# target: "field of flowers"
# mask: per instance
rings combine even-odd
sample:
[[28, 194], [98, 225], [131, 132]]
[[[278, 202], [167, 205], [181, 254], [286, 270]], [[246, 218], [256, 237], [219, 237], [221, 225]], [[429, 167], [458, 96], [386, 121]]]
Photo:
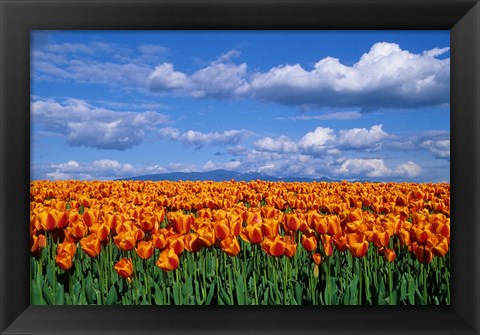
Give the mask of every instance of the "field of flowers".
[[450, 304], [450, 184], [315, 182], [270, 182], [264, 181], [232, 182], [111, 181], [32, 181], [30, 185], [30, 298], [32, 304], [92, 304], [203, 305], [208, 304], [243, 305], [289, 305], [312, 304], [319, 305]]

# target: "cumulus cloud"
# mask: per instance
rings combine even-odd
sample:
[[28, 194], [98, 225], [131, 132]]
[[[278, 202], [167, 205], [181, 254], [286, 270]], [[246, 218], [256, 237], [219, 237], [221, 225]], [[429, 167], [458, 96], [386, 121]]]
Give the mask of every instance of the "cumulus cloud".
[[370, 50], [361, 57], [359, 61], [351, 66], [342, 64], [338, 58], [327, 57], [317, 62], [312, 70], [306, 70], [300, 64], [288, 65], [281, 65], [264, 72], [255, 73], [249, 82], [253, 96], [259, 99], [290, 105], [333, 106], [359, 106], [363, 108], [419, 107], [429, 105], [438, 105], [449, 102], [449, 78], [450, 60], [436, 58], [449, 50], [448, 48], [428, 50], [420, 54], [415, 54], [406, 50], [402, 50], [398, 44], [381, 42], [373, 45]]
[[167, 118], [162, 114], [150, 111], [144, 112], [117, 112], [92, 106], [82, 100], [71, 99], [62, 103], [48, 100], [38, 100], [31, 103], [32, 121], [35, 126], [66, 138], [66, 142], [72, 146], [84, 146], [100, 149], [125, 150], [137, 145], [144, 141], [148, 134], [148, 130], [153, 130], [159, 125], [167, 123]]
[[381, 142], [390, 136], [382, 129], [383, 125], [373, 125], [370, 130], [363, 128], [355, 128], [347, 130], [341, 130], [339, 133], [339, 137], [338, 142], [340, 146], [344, 146], [354, 148], [360, 148], [381, 149]]
[[230, 98], [242, 95], [248, 91], [247, 74], [247, 65], [244, 63], [238, 65], [231, 62], [231, 58], [239, 55], [239, 51], [233, 50], [221, 56], [206, 67], [199, 70], [189, 75], [179, 71], [175, 71], [172, 63], [163, 63], [157, 66], [154, 71], [149, 74], [147, 80], [147, 84], [150, 89], [155, 92], [164, 92], [173, 91], [178, 94], [190, 96], [196, 98], [208, 98], [223, 99]]
[[258, 150], [263, 151], [282, 152], [286, 153], [291, 152], [296, 152], [298, 145], [285, 136], [280, 136], [279, 138], [275, 139], [268, 137], [263, 138], [254, 142], [254, 147]]
[[309, 132], [303, 136], [299, 142], [299, 146], [304, 152], [309, 153], [319, 153], [323, 152], [331, 146], [337, 139], [334, 129], [321, 127], [317, 127], [313, 132]]
[[124, 176], [133, 176], [142, 171], [141, 169], [134, 168], [132, 164], [126, 163], [122, 163], [117, 160], [105, 159], [91, 161], [89, 162], [80, 162], [73, 160], [68, 161], [64, 163], [52, 164], [36, 166], [32, 169], [34, 174], [34, 179], [67, 180], [73, 179], [80, 180], [103, 180], [123, 177]]
[[382, 159], [369, 159], [353, 158], [351, 159], [347, 159], [337, 168], [333, 170], [333, 173], [342, 177], [361, 177], [365, 176], [373, 178], [399, 177], [406, 178], [414, 178], [419, 176], [421, 172], [421, 168], [415, 163], [410, 161], [404, 164], [401, 164], [393, 168], [387, 167]]
[[227, 130], [221, 133], [219, 132], [211, 132], [205, 133], [198, 131], [191, 130], [181, 133], [178, 129], [170, 127], [161, 128], [158, 133], [161, 138], [166, 138], [171, 140], [180, 141], [186, 145], [191, 145], [199, 147], [206, 145], [236, 145], [244, 138], [250, 134], [247, 130]]
[[446, 131], [429, 131], [422, 134], [409, 136], [400, 139], [398, 136], [392, 136], [392, 141], [387, 145], [391, 148], [402, 151], [419, 150], [425, 150], [431, 153], [434, 158], [450, 160], [450, 134]]
[[356, 128], [340, 130], [337, 134], [333, 128], [316, 127], [315, 130], [307, 133], [297, 142], [296, 142], [285, 136], [281, 136], [277, 138], [267, 137], [262, 138], [254, 142], [255, 149], [259, 151], [264, 151], [284, 153], [293, 153], [298, 152], [303, 154], [316, 155], [339, 155], [341, 150], [361, 150], [370, 151], [379, 150], [382, 146], [382, 142], [391, 136], [383, 130], [383, 125], [373, 125], [370, 129], [362, 128]]
[[429, 140], [423, 141], [419, 146], [429, 151], [433, 154], [435, 158], [441, 158], [445, 159], [450, 160], [450, 142], [449, 138], [444, 140]]

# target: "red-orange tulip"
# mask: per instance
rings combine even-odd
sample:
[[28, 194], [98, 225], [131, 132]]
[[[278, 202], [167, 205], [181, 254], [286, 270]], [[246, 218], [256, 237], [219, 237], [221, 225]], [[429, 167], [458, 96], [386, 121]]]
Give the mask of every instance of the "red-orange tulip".
[[389, 249], [385, 249], [384, 253], [384, 257], [387, 262], [393, 262], [396, 258], [396, 254], [395, 250]]
[[262, 230], [260, 224], [254, 224], [252, 225], [248, 225], [244, 228], [242, 230], [240, 234], [241, 237], [244, 241], [249, 242], [253, 244], [257, 244], [261, 242], [263, 239], [263, 235]]
[[220, 242], [220, 246], [225, 253], [231, 256], [237, 256], [240, 251], [240, 246], [238, 241], [236, 237], [231, 235], [224, 239]]
[[433, 254], [430, 248], [426, 246], [422, 245], [418, 245], [415, 241], [412, 245], [412, 249], [414, 250], [414, 253], [418, 261], [424, 264], [426, 264], [430, 263], [433, 259]]
[[322, 260], [322, 257], [320, 253], [315, 253], [311, 255], [313, 260], [316, 265], [320, 265]]
[[99, 255], [101, 251], [101, 242], [96, 236], [92, 234], [85, 237], [80, 240], [80, 244], [83, 251], [88, 255], [93, 258]]
[[307, 234], [302, 234], [301, 239], [301, 243], [303, 247], [307, 252], [311, 252], [315, 250], [317, 248], [317, 244], [318, 242], [315, 235], [313, 231], [309, 232], [305, 233]]
[[64, 252], [68, 253], [73, 256], [75, 255], [77, 250], [77, 246], [76, 243], [71, 242], [67, 240], [64, 241], [64, 242], [57, 245], [57, 254]]
[[140, 241], [135, 248], [135, 250], [138, 256], [143, 259], [147, 259], [151, 257], [153, 254], [154, 253], [154, 249], [153, 245], [151, 241]]
[[192, 223], [193, 225], [194, 219], [193, 215], [189, 215], [177, 212], [172, 212], [167, 214], [169, 220], [173, 225], [175, 231], [180, 234], [187, 234], [190, 230]]
[[214, 229], [216, 237], [220, 240], [224, 240], [226, 238], [230, 235], [230, 228], [227, 221], [225, 220], [221, 220], [215, 224]]
[[275, 257], [279, 257], [283, 255], [286, 247], [286, 243], [283, 241], [281, 237], [277, 235], [274, 239], [272, 238], [265, 238], [262, 243], [262, 248], [271, 256]]
[[127, 279], [128, 282], [130, 282], [134, 271], [132, 261], [128, 258], [123, 258], [114, 265], [114, 267], [115, 271], [122, 277]]
[[58, 253], [55, 259], [56, 263], [61, 269], [65, 271], [69, 270], [72, 266], [73, 264], [72, 255], [68, 252], [65, 251], [63, 252]]
[[168, 272], [169, 271], [175, 270], [179, 265], [179, 258], [173, 249], [164, 249], [160, 254], [159, 258], [155, 264], [163, 270]]
[[40, 250], [46, 247], [46, 239], [45, 235], [41, 234], [39, 235], [32, 235], [30, 241], [30, 245], [31, 245], [30, 249], [31, 253], [36, 255], [39, 254]]
[[347, 234], [347, 241], [346, 243], [348, 248], [353, 256], [359, 258], [365, 256], [368, 250], [369, 245], [368, 241], [366, 241], [365, 235], [362, 233], [357, 232], [355, 233]]

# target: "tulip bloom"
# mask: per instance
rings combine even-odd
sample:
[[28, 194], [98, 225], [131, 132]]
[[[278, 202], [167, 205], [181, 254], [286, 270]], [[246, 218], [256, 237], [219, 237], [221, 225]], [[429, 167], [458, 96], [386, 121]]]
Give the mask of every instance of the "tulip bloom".
[[73, 263], [72, 256], [69, 252], [64, 251], [57, 254], [57, 255], [55, 259], [56, 263], [62, 270], [66, 271], [70, 269], [72, 267]]
[[245, 241], [253, 244], [257, 244], [261, 242], [263, 239], [263, 235], [262, 231], [261, 226], [260, 224], [254, 224], [252, 225], [248, 225], [244, 228], [242, 230], [240, 234], [241, 238]]
[[286, 243], [283, 241], [281, 237], [277, 235], [274, 239], [272, 238], [265, 238], [263, 242], [262, 243], [262, 247], [265, 252], [271, 256], [275, 257], [279, 257], [283, 255], [286, 247]]
[[119, 234], [113, 238], [114, 242], [120, 250], [127, 251], [133, 249], [136, 243], [136, 239], [135, 232], [131, 230], [129, 231], [123, 232]]
[[290, 213], [285, 215], [285, 224], [288, 229], [292, 231], [298, 230], [302, 222], [300, 218], [296, 215], [298, 214]]
[[365, 235], [362, 233], [356, 232], [358, 233], [355, 233], [347, 234], [347, 240], [346, 244], [352, 255], [359, 258], [365, 256], [368, 250], [369, 245], [368, 241], [366, 241]]
[[168, 243], [164, 233], [160, 232], [156, 232], [156, 233], [152, 235], [152, 240], [153, 244], [156, 249], [162, 250], [167, 247]]
[[178, 212], [172, 212], [168, 214], [167, 215], [171, 223], [172, 223], [175, 231], [176, 232], [180, 234], [185, 234], [189, 233], [192, 223], [193, 225], [194, 219], [193, 215], [186, 215], [182, 213]]
[[296, 253], [297, 248], [297, 244], [292, 242], [292, 240], [287, 236], [288, 237], [284, 237], [285, 243], [285, 248], [284, 255], [290, 258], [293, 257]]
[[168, 272], [169, 271], [175, 270], [179, 265], [179, 258], [178, 256], [173, 249], [164, 249], [160, 254], [159, 258], [155, 264], [163, 270]]
[[431, 262], [433, 259], [433, 254], [430, 248], [426, 246], [422, 245], [418, 245], [415, 241], [412, 245], [412, 247], [413, 251], [418, 261], [423, 264], [427, 264]]
[[228, 236], [228, 237], [224, 239], [220, 242], [220, 246], [225, 253], [231, 256], [237, 256], [240, 251], [240, 246], [238, 241], [236, 237], [234, 236]]
[[313, 231], [312, 231], [305, 234], [302, 234], [301, 239], [301, 243], [303, 247], [307, 252], [311, 252], [315, 250], [317, 248], [317, 244], [318, 242], [315, 235]]
[[127, 258], [123, 258], [114, 265], [115, 272], [116, 271], [121, 277], [126, 278], [129, 283], [131, 282], [131, 278], [133, 274], [134, 270], [133, 269], [133, 265], [131, 260]]
[[393, 262], [396, 258], [396, 254], [395, 250], [389, 249], [385, 249], [384, 256], [384, 257], [387, 262]]
[[222, 220], [215, 224], [214, 229], [216, 237], [220, 240], [224, 240], [226, 238], [230, 235], [230, 228], [227, 221], [226, 220]]
[[30, 250], [32, 254], [37, 255], [39, 254], [40, 250], [46, 247], [46, 239], [45, 235], [41, 234], [39, 235], [32, 235], [30, 239], [30, 243], [31, 245]]
[[150, 241], [140, 241], [136, 247], [135, 246], [135, 250], [138, 256], [143, 259], [147, 259], [151, 257], [153, 254], [154, 250], [153, 243]]
[[101, 251], [101, 241], [94, 235], [92, 234], [85, 237], [80, 240], [80, 244], [83, 251], [88, 255], [93, 258], [99, 255]]
[[68, 253], [73, 256], [76, 254], [77, 248], [76, 244], [67, 240], [64, 241], [64, 242], [57, 245], [57, 254], [64, 252]]
[[321, 254], [319, 253], [314, 253], [313, 255], [312, 253], [312, 258], [314, 262], [316, 265], [320, 265], [322, 260]]

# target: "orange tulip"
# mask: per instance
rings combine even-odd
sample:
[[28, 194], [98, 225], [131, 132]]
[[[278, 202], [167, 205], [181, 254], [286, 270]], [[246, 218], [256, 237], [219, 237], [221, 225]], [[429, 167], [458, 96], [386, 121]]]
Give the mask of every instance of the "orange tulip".
[[438, 234], [436, 235], [432, 235], [430, 239], [427, 242], [428, 247], [432, 250], [433, 254], [440, 257], [443, 257], [448, 253], [449, 247], [447, 238], [442, 235]]
[[158, 231], [151, 236], [153, 244], [156, 249], [162, 250], [167, 247], [168, 243], [167, 239], [164, 233]]
[[433, 259], [433, 254], [430, 248], [424, 245], [418, 245], [416, 241], [412, 244], [412, 248], [416, 257], [418, 261], [424, 264], [426, 264], [430, 263]]
[[267, 254], [274, 257], [279, 257], [283, 255], [286, 247], [286, 243], [283, 241], [281, 237], [277, 235], [274, 239], [266, 237], [262, 243], [262, 247]]
[[93, 258], [99, 255], [101, 251], [101, 242], [96, 236], [92, 234], [85, 237], [80, 240], [80, 244], [83, 251], [88, 255]]
[[195, 253], [199, 251], [206, 246], [204, 242], [199, 236], [197, 233], [191, 233], [186, 235], [184, 241], [185, 245], [185, 249], [186, 249], [190, 252]]
[[30, 239], [30, 246], [31, 244], [30, 250], [32, 254], [38, 255], [40, 251], [40, 249], [42, 249], [46, 247], [46, 239], [45, 235], [41, 234], [37, 235], [32, 235]]
[[357, 232], [355, 233], [347, 234], [347, 240], [346, 244], [349, 250], [354, 257], [358, 257], [359, 258], [365, 256], [368, 250], [369, 245], [368, 240], [367, 242], [365, 236], [363, 233]]
[[293, 231], [298, 230], [302, 222], [298, 216], [296, 216], [298, 215], [293, 213], [289, 213], [285, 215], [285, 224], [288, 229]]
[[238, 241], [236, 237], [231, 235], [224, 239], [220, 242], [220, 246], [225, 253], [231, 256], [237, 256], [240, 251], [240, 246]]
[[314, 253], [313, 255], [312, 253], [312, 258], [314, 262], [316, 265], [320, 265], [322, 260], [321, 254], [319, 253]]
[[215, 224], [214, 229], [216, 237], [220, 240], [224, 240], [226, 238], [230, 235], [230, 228], [227, 221], [225, 220], [221, 220]]
[[284, 255], [290, 258], [294, 256], [295, 256], [297, 248], [297, 244], [293, 242], [291, 238], [287, 236], [285, 238], [284, 236], [285, 244], [285, 248]]
[[190, 230], [192, 223], [193, 225], [194, 219], [193, 215], [187, 215], [180, 212], [172, 212], [167, 214], [169, 218], [169, 220], [173, 225], [175, 231], [180, 234], [187, 234]]
[[245, 241], [253, 244], [257, 244], [263, 241], [263, 235], [262, 230], [260, 224], [254, 224], [252, 225], [248, 225], [244, 228], [242, 230], [240, 234], [241, 238]]
[[121, 259], [116, 264], [115, 262], [114, 268], [115, 270], [121, 277], [126, 278], [129, 283], [131, 282], [131, 277], [133, 276], [134, 268], [133, 270], [133, 265], [131, 259], [127, 258], [123, 258]]
[[270, 218], [272, 219], [265, 219], [264, 224], [261, 226], [263, 235], [269, 237], [275, 237], [279, 232], [279, 228], [280, 224], [278, 220], [274, 218]]
[[77, 242], [82, 238], [88, 234], [88, 229], [86, 225], [81, 221], [80, 221], [73, 223], [71, 226], [66, 229], [66, 233], [69, 238], [69, 240], [73, 242]]
[[138, 256], [143, 259], [147, 259], [151, 257], [153, 255], [154, 251], [153, 243], [150, 241], [140, 241], [135, 248], [135, 250]]
[[395, 250], [389, 249], [385, 249], [384, 253], [384, 257], [387, 262], [393, 262], [396, 258], [396, 254]]
[[185, 248], [185, 242], [184, 238], [183, 238], [178, 235], [176, 236], [170, 236], [169, 239], [169, 249], [174, 250], [174, 252], [178, 255], [182, 254]]
[[390, 240], [390, 235], [388, 231], [383, 231], [375, 230], [373, 233], [373, 238], [374, 244], [378, 247], [388, 247]]
[[317, 242], [318, 242], [315, 235], [313, 231], [311, 231], [301, 235], [301, 243], [303, 247], [307, 252], [311, 252], [317, 248]]
[[73, 265], [72, 256], [69, 252], [64, 251], [59, 253], [58, 253], [55, 259], [56, 263], [61, 269], [65, 271], [69, 270], [72, 266]]
[[76, 243], [71, 242], [67, 240], [64, 241], [64, 242], [57, 245], [57, 254], [64, 252], [68, 253], [73, 256], [75, 255], [77, 250], [77, 246]]
[[202, 241], [205, 247], [209, 247], [213, 245], [215, 242], [215, 234], [213, 230], [210, 226], [206, 226], [199, 229], [198, 229], [197, 233], [199, 237]]
[[128, 251], [134, 248], [137, 240], [136, 239], [135, 232], [132, 230], [124, 232], [123, 232], [117, 235], [113, 238], [114, 242], [119, 249], [124, 251]]
[[179, 265], [179, 258], [178, 256], [173, 249], [164, 249], [160, 254], [159, 258], [155, 264], [163, 270], [168, 272], [169, 271], [175, 270]]

